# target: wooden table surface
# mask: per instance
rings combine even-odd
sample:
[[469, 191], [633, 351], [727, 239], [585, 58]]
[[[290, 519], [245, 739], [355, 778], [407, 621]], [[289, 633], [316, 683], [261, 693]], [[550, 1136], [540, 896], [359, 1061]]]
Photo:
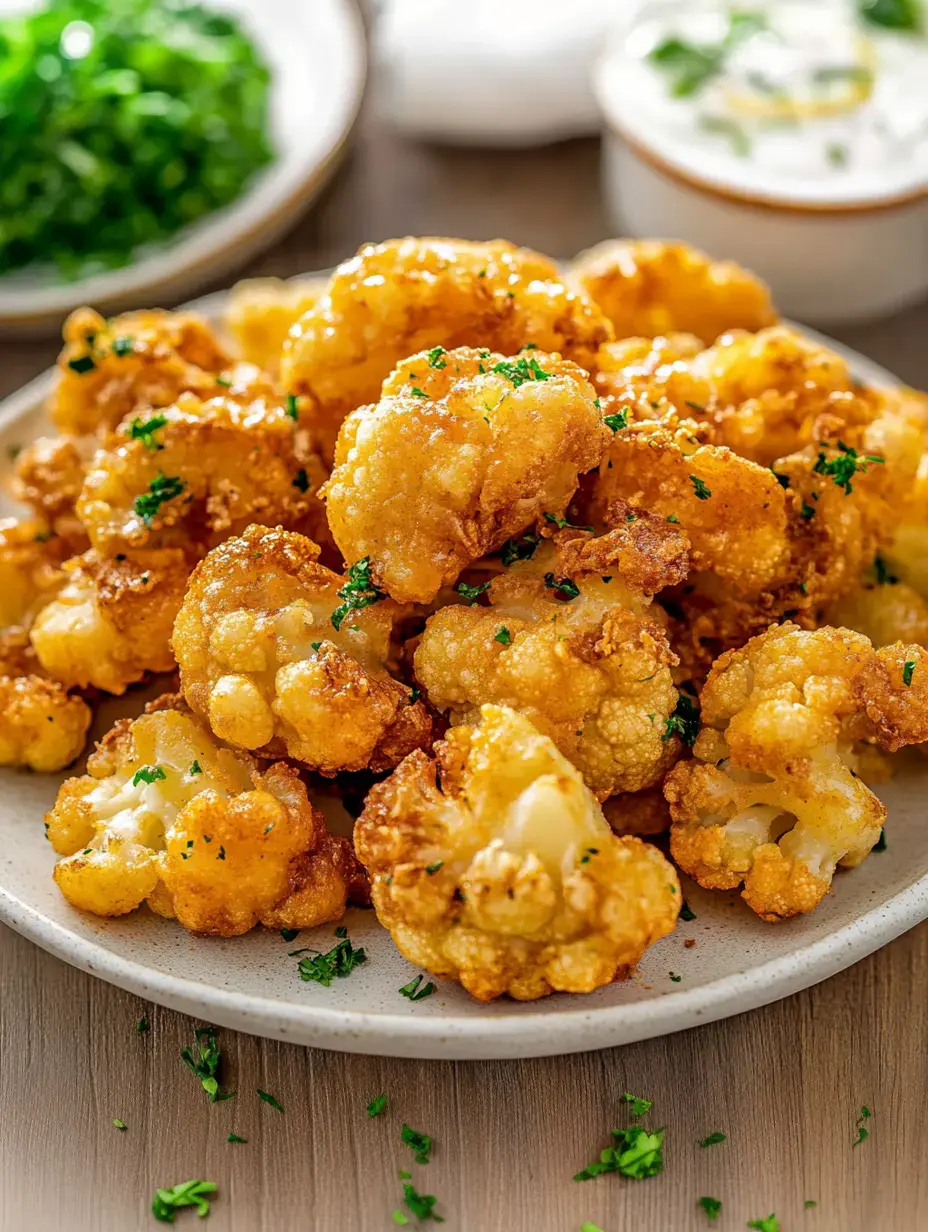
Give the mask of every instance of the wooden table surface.
[[[449, 1232], [578, 1232], [586, 1219], [608, 1232], [684, 1232], [711, 1226], [724, 1232], [776, 1212], [783, 1232], [917, 1232], [928, 1227], [926, 1003], [928, 923], [842, 974], [766, 1009], [655, 1041], [563, 1058], [493, 1063], [414, 1062], [340, 1055], [221, 1032], [230, 1089], [271, 1091], [287, 1112], [241, 1098], [212, 1106], [178, 1057], [196, 1024], [72, 969], [0, 927], [0, 1232], [120, 1232], [156, 1226], [148, 1209], [153, 1189], [199, 1176], [219, 1184], [208, 1232], [376, 1232], [390, 1228], [410, 1152], [398, 1141], [402, 1121], [434, 1136], [431, 1166], [416, 1170], [419, 1187], [438, 1196]], [[363, 241], [410, 233], [511, 238], [561, 257], [608, 235], [598, 196], [597, 143], [577, 142], [532, 152], [464, 152], [408, 145], [382, 132], [368, 106], [346, 162], [315, 211], [248, 272], [286, 275], [335, 263]], [[656, 1122], [667, 1126], [665, 1173], [641, 1183], [608, 1176], [581, 1186], [570, 1177], [606, 1144], [626, 1089], [653, 1099]], [[871, 327], [834, 331], [909, 381], [927, 386], [926, 309]], [[52, 361], [54, 343], [0, 343], [0, 395]], [[869, 1140], [854, 1148], [855, 1119], [862, 1103], [872, 1108]], [[704, 1194], [723, 1200], [722, 1216], [712, 1226], [695, 1203]], [[365, 1105], [381, 1091], [390, 1098], [389, 1114], [370, 1121]], [[716, 1129], [727, 1134], [726, 1143], [700, 1150], [697, 1141]], [[151, 1032], [137, 1035], [134, 1024], [147, 1013]], [[177, 1227], [193, 1227], [194, 1212], [184, 1211]], [[244, 1146], [226, 1143], [232, 1130], [249, 1140]]]

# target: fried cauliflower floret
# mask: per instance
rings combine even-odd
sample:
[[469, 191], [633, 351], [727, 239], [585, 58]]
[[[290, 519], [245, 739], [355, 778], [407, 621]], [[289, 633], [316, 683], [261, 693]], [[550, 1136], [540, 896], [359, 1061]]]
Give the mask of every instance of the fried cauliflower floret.
[[293, 420], [284, 402], [270, 398], [239, 402], [232, 387], [228, 395], [203, 401], [189, 393], [145, 421], [136, 417], [125, 422], [96, 455], [76, 508], [95, 548], [108, 554], [140, 547], [198, 546], [205, 549], [242, 530], [257, 518], [312, 533], [324, 542], [328, 540], [324, 510], [317, 493], [327, 474], [306, 430]]
[[10, 518], [0, 520], [0, 630], [11, 628], [28, 628], [41, 608], [57, 594], [64, 582], [61, 566], [69, 554], [68, 545], [51, 531], [46, 523], [34, 519], [20, 520]]
[[339, 436], [332, 476], [325, 490], [328, 518], [336, 542], [348, 562], [369, 557], [374, 581], [399, 602], [429, 602], [471, 562], [491, 551], [546, 512], [560, 517], [577, 488], [578, 476], [597, 465], [610, 432], [602, 423], [592, 386], [577, 365], [537, 350], [511, 360], [484, 350], [465, 349], [424, 353], [406, 360], [385, 383], [379, 403], [356, 410], [346, 421]]
[[[616, 409], [630, 409], [635, 418], [650, 420], [661, 417], [661, 412], [685, 407], [687, 398], [678, 396], [672, 403], [667, 397], [666, 390], [669, 383], [669, 375], [677, 361], [689, 359], [703, 351], [703, 343], [694, 335], [678, 332], [653, 337], [631, 336], [607, 343], [598, 352], [593, 380], [598, 392], [615, 397]], [[686, 365], [681, 363], [679, 370], [686, 375], [686, 393], [694, 395], [692, 402], [705, 393], [705, 386], [697, 384], [688, 377]]]
[[121, 554], [116, 558], [105, 558], [92, 551], [65, 564], [66, 584], [54, 600], [41, 610], [31, 630], [31, 640], [43, 668], [48, 675], [68, 686], [97, 688], [118, 695], [149, 673], [168, 672], [175, 667], [169, 639], [184, 593], [191, 565], [180, 549], [154, 549]]
[[195, 712], [206, 717], [218, 738], [266, 756], [287, 755], [329, 776], [341, 770], [392, 769], [408, 752], [429, 742], [430, 722], [424, 704], [388, 672], [396, 605], [359, 582], [357, 572], [349, 580], [318, 564], [319, 547], [302, 536], [252, 525], [244, 534], [215, 548], [195, 570], [175, 625], [173, 642], [185, 697]]
[[642, 837], [651, 837], [668, 831], [671, 823], [669, 807], [661, 787], [657, 786], [636, 792], [619, 794], [605, 801], [602, 806], [604, 814], [614, 833], [618, 835], [636, 835]]
[[825, 628], [811, 633], [786, 623], [723, 655], [712, 669], [701, 695], [702, 728], [693, 748], [696, 760], [678, 764], [664, 782], [672, 816], [671, 851], [679, 867], [707, 888], [731, 889], [744, 882], [743, 897], [756, 913], [770, 922], [813, 910], [829, 890], [836, 867], [859, 865], [878, 839], [887, 811], [856, 773], [855, 741], [873, 742], [890, 751], [928, 736], [928, 653], [916, 646], [893, 645], [875, 652], [867, 638], [845, 629]]
[[898, 641], [928, 646], [928, 603], [911, 587], [885, 571], [886, 567], [881, 564], [881, 581], [866, 578], [853, 590], [826, 610], [823, 623], [852, 629], [863, 634], [878, 648]]
[[503, 994], [526, 1001], [557, 991], [588, 992], [627, 975], [649, 945], [673, 929], [681, 900], [676, 872], [656, 849], [635, 838], [616, 838], [577, 771], [525, 717], [503, 707], [485, 705], [478, 726], [453, 728], [435, 747], [434, 761], [420, 750], [406, 759], [389, 779], [373, 787], [355, 829], [355, 850], [371, 876], [372, 896], [379, 920], [391, 933], [398, 948], [411, 961], [438, 976], [456, 979], [476, 998], [485, 1002]]
[[61, 538], [67, 540], [74, 552], [86, 549], [86, 536], [76, 516], [75, 508], [88, 467], [98, 443], [94, 436], [80, 437], [40, 437], [28, 445], [17, 458], [13, 490], [15, 497], [26, 505]]
[[484, 702], [508, 706], [526, 716], [580, 770], [588, 787], [600, 800], [622, 791], [637, 791], [658, 781], [678, 754], [680, 745], [669, 722], [679, 699], [669, 669], [675, 662], [662, 627], [646, 615], [651, 593], [686, 576], [688, 547], [682, 534], [664, 522], [644, 515], [597, 541], [565, 530], [558, 537], [558, 547], [543, 543], [528, 560], [517, 561], [492, 581], [486, 594], [490, 606], [447, 605], [429, 618], [414, 655], [415, 674], [433, 706], [446, 713], [453, 724], [475, 724]]
[[283, 280], [275, 278], [259, 278], [240, 281], [232, 288], [223, 320], [224, 325], [234, 339], [240, 358], [256, 365], [272, 376], [278, 376], [284, 343], [291, 328], [304, 314], [313, 308], [326, 290], [327, 282], [322, 278]]
[[64, 347], [58, 359], [59, 380], [49, 406], [50, 417], [62, 434], [81, 436], [116, 427], [128, 414], [140, 414], [173, 404], [183, 391], [192, 391], [206, 398], [216, 391], [217, 376], [233, 363], [205, 322], [192, 314], [157, 310], [132, 312], [107, 320], [90, 308], [81, 308], [70, 314], [63, 328]]
[[554, 263], [539, 254], [503, 241], [473, 243], [457, 239], [407, 238], [362, 247], [356, 256], [336, 269], [325, 295], [292, 329], [284, 349], [282, 376], [286, 389], [305, 396], [321, 438], [332, 446], [342, 420], [355, 408], [377, 400], [382, 382], [404, 357], [441, 345], [449, 349], [467, 346], [485, 346], [504, 355], [514, 355], [529, 342], [545, 352], [558, 352], [590, 372], [599, 346], [614, 336], [602, 312], [584, 295], [566, 288]]
[[707, 346], [727, 330], [738, 329], [756, 331], [778, 320], [767, 285], [748, 271], [732, 261], [716, 261], [687, 244], [657, 240], [609, 240], [581, 253], [570, 266], [568, 281], [596, 302], [613, 324], [617, 338], [637, 336], [653, 337], [675, 331], [697, 335]]
[[0, 765], [25, 766], [37, 771], [49, 772], [62, 769], [76, 758], [82, 750], [92, 715], [88, 706], [81, 698], [69, 695], [63, 686], [56, 682], [47, 680], [31, 649], [26, 632], [16, 631], [0, 635]]
[[60, 859], [53, 874], [60, 889], [72, 906], [104, 916], [125, 915], [149, 899], [159, 914], [171, 916], [192, 932], [224, 936], [241, 935], [259, 922], [277, 927], [284, 915], [294, 927], [308, 927], [342, 917], [349, 888], [358, 884], [359, 872], [347, 842], [328, 836], [322, 816], [310, 804], [297, 771], [279, 762], [261, 773], [251, 757], [218, 747], [203, 724], [182, 710], [167, 707], [116, 725], [88, 761], [88, 775], [66, 781], [47, 820], [49, 838]]

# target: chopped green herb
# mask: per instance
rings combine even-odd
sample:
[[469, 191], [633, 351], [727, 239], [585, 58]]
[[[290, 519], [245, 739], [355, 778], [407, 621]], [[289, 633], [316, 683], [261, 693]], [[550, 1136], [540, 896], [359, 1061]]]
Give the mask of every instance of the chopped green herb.
[[727, 53], [749, 36], [766, 28], [766, 18], [761, 12], [746, 10], [732, 10], [729, 15], [728, 31], [720, 42], [712, 44], [695, 44], [675, 36], [665, 39], [650, 52], [648, 59], [668, 74], [672, 96], [680, 98], [689, 97], [697, 93], [721, 72]]
[[771, 1213], [767, 1218], [758, 1220], [748, 1221], [747, 1226], [749, 1229], [753, 1229], [757, 1232], [779, 1232], [780, 1228], [779, 1221], [775, 1215]]
[[141, 783], [152, 784], [156, 781], [165, 780], [167, 776], [165, 771], [160, 765], [149, 766], [145, 765], [137, 770], [132, 780], [132, 787], [137, 786]]
[[678, 524], [679, 520], [676, 515], [671, 514], [665, 519], [669, 523], [674, 524]]
[[887, 848], [885, 833], [885, 827], [881, 828], [879, 839], [871, 850], [877, 853], [884, 852]]
[[699, 119], [699, 127], [705, 132], [727, 138], [730, 143], [732, 151], [737, 157], [745, 158], [750, 154], [752, 146], [751, 141], [744, 127], [736, 121], [727, 117], [707, 115], [701, 115]]
[[402, 1226], [408, 1225], [409, 1221], [408, 1217], [399, 1209], [395, 1209], [392, 1213], [392, 1219], [395, 1224]]
[[434, 1208], [437, 1198], [431, 1195], [420, 1195], [413, 1186], [408, 1182], [403, 1185], [404, 1195], [404, 1203], [414, 1216], [421, 1221], [432, 1220], [436, 1222], [444, 1222], [443, 1218], [434, 1213]]
[[380, 1094], [370, 1101], [366, 1109], [368, 1117], [373, 1118], [379, 1116], [385, 1110], [387, 1103], [387, 1098], [386, 1094]]
[[292, 420], [297, 421], [299, 417], [298, 403], [298, 399], [297, 395], [291, 393], [286, 396], [285, 408], [286, 413]]
[[845, 143], [837, 142], [831, 142], [826, 144], [825, 149], [825, 157], [829, 164], [836, 167], [843, 167], [847, 165], [849, 158], [849, 148]]
[[137, 439], [142, 441], [145, 449], [155, 452], [164, 448], [162, 444], [155, 441], [153, 434], [168, 423], [167, 417], [160, 413], [144, 422], [139, 416], [133, 419], [129, 427], [129, 435], [131, 439]]
[[872, 1114], [870, 1109], [866, 1106], [862, 1106], [857, 1121], [857, 1138], [853, 1144], [855, 1146], [859, 1145], [869, 1137], [869, 1131], [864, 1126], [864, 1122], [870, 1118]]
[[509, 629], [505, 626], [500, 626], [493, 640], [501, 645], [508, 646], [511, 644], [511, 637]]
[[714, 1221], [718, 1216], [722, 1207], [722, 1202], [712, 1197], [702, 1197], [698, 1199], [698, 1204], [702, 1209], [710, 1221]]
[[305, 468], [299, 468], [292, 482], [292, 486], [298, 489], [300, 492], [305, 493], [310, 489], [311, 485], [306, 472]]
[[285, 943], [290, 943], [299, 935], [300, 929], [285, 928], [280, 930], [280, 935]]
[[414, 396], [424, 399], [428, 399], [429, 395], [419, 388], [417, 387], [412, 387], [410, 392]]
[[699, 732], [700, 720], [700, 713], [698, 705], [687, 695], [680, 693], [674, 712], [667, 719], [665, 723], [665, 729], [661, 739], [666, 743], [676, 734], [686, 744], [690, 746], [694, 744]]
[[915, 660], [906, 660], [903, 667], [902, 678], [903, 685], [907, 686], [911, 686], [912, 681], [917, 664]]
[[785, 474], [776, 472], [771, 466], [771, 471], [781, 487], [785, 489], [789, 488], [790, 484], [789, 476]]
[[549, 379], [552, 374], [543, 370], [537, 360], [533, 357], [527, 359], [523, 357], [514, 362], [503, 361], [493, 366], [492, 372], [501, 374], [516, 387], [528, 381], [543, 381]]
[[286, 1111], [275, 1097], [259, 1088], [257, 1091], [259, 1098], [283, 1114]]
[[215, 1029], [210, 1026], [195, 1029], [195, 1048], [186, 1047], [181, 1050], [181, 1058], [194, 1075], [198, 1078], [211, 1103], [230, 1098], [236, 1093], [220, 1094], [218, 1075], [221, 1058], [221, 1052], [216, 1041]]
[[202, 774], [202, 769], [198, 761], [199, 760], [194, 760], [189, 767], [188, 774], [191, 776], [196, 776]]
[[350, 612], [360, 610], [386, 598], [385, 593], [373, 583], [371, 577], [370, 556], [357, 562], [349, 568], [345, 584], [338, 591], [338, 597], [345, 601], [332, 613], [331, 622], [337, 632], [345, 618]]
[[139, 1034], [147, 1033], [150, 1029], [150, 1025], [148, 1017], [143, 1015], [136, 1023], [136, 1032]]
[[435, 346], [427, 352], [428, 365], [434, 369], [444, 369], [447, 365], [447, 361], [444, 357], [446, 353], [445, 348], [441, 346]]
[[227, 388], [231, 387], [233, 382], [230, 378], [219, 374], [216, 378], [217, 385]]
[[227, 1143], [233, 1143], [246, 1144], [248, 1140], [232, 1132], [227, 1135]]
[[630, 1112], [633, 1117], [637, 1118], [643, 1115], [649, 1111], [653, 1105], [653, 1101], [632, 1095], [628, 1092], [625, 1092], [622, 1097], [624, 1102], [631, 1104]]
[[828, 460], [824, 449], [820, 450], [813, 471], [819, 474], [830, 477], [836, 485], [844, 490], [846, 496], [853, 491], [851, 480], [858, 472], [867, 473], [868, 463], [883, 464], [886, 459], [873, 455], [865, 455], [861, 457], [856, 451], [839, 440], [836, 444], [838, 455]]
[[179, 496], [187, 486], [178, 476], [167, 476], [160, 473], [150, 482], [148, 491], [136, 497], [133, 503], [133, 507], [136, 514], [141, 517], [145, 525], [150, 528], [154, 519], [163, 504]]
[[435, 986], [433, 982], [429, 981], [424, 987], [419, 988], [425, 976], [420, 974], [398, 990], [400, 994], [406, 997], [411, 1001], [418, 1001], [432, 994], [435, 990]]
[[133, 339], [129, 336], [121, 336], [114, 339], [111, 345], [111, 350], [114, 355], [121, 358], [132, 354], [134, 350], [134, 346]]
[[817, 1202], [814, 1200], [810, 1200], [808, 1199], [804, 1201], [804, 1208], [809, 1209], [813, 1208], [817, 1206]]
[[427, 875], [433, 875], [439, 871], [444, 865], [444, 861], [441, 860], [425, 866], [425, 871]]
[[614, 434], [628, 426], [628, 420], [629, 408], [625, 407], [619, 412], [605, 416], [604, 423], [611, 429]]
[[809, 520], [815, 516], [816, 512], [815, 508], [804, 502], [801, 508], [801, 516], [803, 520]]
[[304, 982], [318, 982], [326, 987], [330, 986], [334, 978], [347, 978], [355, 969], [366, 961], [367, 957], [363, 946], [355, 949], [347, 936], [343, 936], [332, 949], [325, 953], [319, 953], [311, 958], [302, 958], [298, 965], [300, 977]]
[[924, 20], [919, 0], [858, 0], [858, 7], [861, 17], [872, 25], [901, 32], [918, 33], [922, 30]]
[[539, 537], [528, 531], [519, 539], [510, 539], [505, 542], [501, 550], [501, 561], [505, 568], [518, 561], [531, 559], [539, 543]]
[[573, 1176], [575, 1181], [585, 1181], [610, 1172], [617, 1172], [626, 1177], [638, 1179], [654, 1176], [663, 1170], [662, 1148], [664, 1129], [649, 1131], [639, 1126], [633, 1126], [627, 1129], [612, 1131], [613, 1145], [605, 1148], [598, 1159]]
[[603, 1232], [603, 1230], [597, 1225], [589, 1221], [585, 1221], [581, 1226], [581, 1232]]
[[877, 554], [874, 559], [873, 564], [873, 569], [876, 581], [878, 585], [897, 585], [899, 580], [891, 571], [881, 556]]
[[91, 355], [87, 354], [88, 355], [78, 356], [68, 361], [68, 367], [78, 375], [83, 375], [90, 371], [95, 369], [96, 365], [94, 360]]
[[555, 526], [558, 530], [567, 528], [588, 531], [595, 529], [591, 526], [584, 526], [572, 524], [565, 518], [556, 516], [548, 512], [544, 512], [543, 517], [549, 523]]
[[669, 973], [669, 977], [672, 982], [678, 983], [682, 981], [682, 976], [676, 974], [671, 971]]
[[544, 575], [544, 583], [547, 588], [551, 589], [561, 596], [565, 601], [569, 602], [576, 598], [580, 595], [580, 591], [572, 579], [566, 577], [556, 580], [553, 572], [549, 572]]
[[161, 1188], [157, 1189], [152, 1200], [152, 1213], [159, 1222], [174, 1223], [177, 1210], [195, 1205], [199, 1217], [207, 1217], [210, 1207], [210, 1202], [204, 1195], [216, 1193], [217, 1187], [216, 1183], [197, 1180], [192, 1180], [175, 1186], [170, 1190]]
[[690, 474], [689, 478], [693, 486], [696, 497], [700, 500], [706, 500], [710, 498], [712, 494], [710, 490], [702, 479], [695, 475]]
[[712, 1133], [698, 1143], [700, 1147], [705, 1148], [709, 1146], [718, 1144], [726, 1140], [726, 1135], [718, 1131]]
[[696, 915], [689, 906], [685, 899], [682, 902], [679, 918], [685, 922], [687, 922], [697, 919]]
[[421, 691], [418, 685], [413, 685], [409, 694], [409, 704], [414, 705], [421, 697]]
[[401, 1136], [402, 1142], [410, 1147], [413, 1152], [416, 1164], [424, 1165], [430, 1163], [430, 1154], [432, 1146], [432, 1139], [427, 1135], [413, 1129], [404, 1123], [402, 1127]]
[[487, 591], [492, 583], [488, 581], [483, 583], [477, 584], [472, 586], [465, 583], [459, 583], [454, 587], [455, 591], [465, 599], [470, 607], [474, 605], [479, 596]]
[[127, 1126], [121, 1119], [117, 1118], [113, 1118], [112, 1121], [113, 1126], [117, 1128], [118, 1130], [123, 1131], [127, 1130]]

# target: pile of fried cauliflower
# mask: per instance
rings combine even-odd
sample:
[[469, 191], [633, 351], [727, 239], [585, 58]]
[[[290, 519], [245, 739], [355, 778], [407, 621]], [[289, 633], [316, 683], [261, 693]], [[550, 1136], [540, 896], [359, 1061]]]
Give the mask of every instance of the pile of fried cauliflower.
[[[241, 284], [216, 329], [187, 312], [137, 312], [107, 320], [86, 308], [70, 316], [49, 415], [59, 435], [34, 441], [17, 458], [16, 492], [30, 515], [0, 525], [0, 763], [56, 772], [81, 756], [97, 702], [161, 676], [164, 695], [101, 739], [82, 776], [66, 780], [46, 821], [59, 889], [75, 907], [107, 917], [147, 907], [196, 933], [232, 937], [256, 926], [297, 930], [341, 918], [348, 903], [370, 903], [405, 957], [483, 1000], [589, 991], [627, 976], [648, 946], [673, 929], [683, 900], [677, 869], [711, 890], [740, 890], [749, 909], [771, 922], [815, 909], [839, 868], [857, 866], [880, 840], [886, 811], [868, 785], [891, 773], [894, 752], [928, 741], [928, 401], [909, 389], [863, 387], [840, 356], [779, 321], [765, 286], [746, 271], [674, 243], [611, 242], [580, 256], [568, 270], [510, 243], [409, 238], [365, 247], [324, 282]], [[310, 796], [323, 777], [361, 807], [351, 840], [331, 834]], [[669, 828], [669, 858], [650, 841]]]

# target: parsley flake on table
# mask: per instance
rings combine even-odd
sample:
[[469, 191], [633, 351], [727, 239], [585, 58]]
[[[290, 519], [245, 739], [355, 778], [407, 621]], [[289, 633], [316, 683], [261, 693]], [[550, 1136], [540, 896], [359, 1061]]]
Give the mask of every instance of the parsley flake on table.
[[568, 577], [564, 577], [560, 579], [556, 579], [553, 572], [549, 572], [544, 575], [544, 583], [547, 588], [551, 589], [561, 596], [567, 603], [580, 596], [580, 591], [574, 581]]
[[395, 1224], [402, 1226], [408, 1225], [409, 1221], [408, 1217], [399, 1209], [395, 1209], [392, 1213], [392, 1219]]
[[415, 1162], [421, 1165], [429, 1164], [430, 1160], [430, 1154], [432, 1146], [432, 1140], [430, 1136], [419, 1131], [412, 1129], [408, 1124], [404, 1123], [401, 1132], [401, 1139], [404, 1144], [408, 1145], [413, 1152]]
[[150, 1029], [150, 1024], [147, 1016], [143, 1016], [136, 1022], [136, 1032], [139, 1034], [147, 1033]]
[[157, 781], [166, 779], [166, 772], [161, 766], [157, 765], [150, 766], [146, 765], [141, 767], [134, 775], [132, 781], [132, 786], [138, 786], [141, 782], [150, 785]]
[[502, 375], [517, 388], [522, 384], [529, 381], [543, 381], [549, 379], [552, 374], [544, 370], [534, 357], [528, 358], [523, 357], [515, 361], [503, 361], [493, 366], [491, 371]]
[[275, 1097], [259, 1088], [257, 1091], [259, 1098], [283, 1114], [285, 1110], [283, 1107]]
[[804, 1209], [810, 1209], [817, 1207], [817, 1201], [808, 1199], [804, 1201]]
[[168, 423], [167, 416], [160, 414], [144, 421], [139, 417], [134, 418], [129, 427], [129, 438], [141, 440], [145, 449], [152, 452], [160, 451], [165, 447], [154, 439], [154, 433]]
[[152, 1200], [152, 1212], [157, 1221], [174, 1224], [176, 1212], [183, 1207], [196, 1206], [198, 1215], [202, 1218], [208, 1215], [211, 1204], [205, 1195], [215, 1193], [218, 1187], [215, 1183], [198, 1180], [191, 1180], [175, 1186], [171, 1189], [158, 1188]]
[[718, 1144], [726, 1140], [726, 1135], [721, 1132], [717, 1131], [710, 1134], [698, 1143], [700, 1147], [705, 1148], [709, 1146]]
[[702, 1209], [710, 1221], [714, 1221], [718, 1216], [722, 1207], [722, 1202], [712, 1197], [699, 1197], [698, 1204]]
[[912, 681], [916, 667], [916, 661], [912, 660], [907, 660], [904, 664], [902, 674], [902, 681], [905, 686], [911, 686]]
[[775, 1215], [772, 1214], [763, 1219], [748, 1221], [747, 1228], [755, 1230], [755, 1232], [780, 1232], [780, 1225], [779, 1221]]
[[462, 582], [457, 584], [454, 589], [461, 597], [465, 599], [469, 606], [473, 606], [479, 597], [488, 590], [491, 583], [487, 582], [471, 585]]
[[573, 1176], [575, 1181], [585, 1181], [606, 1173], [615, 1172], [632, 1179], [642, 1179], [656, 1175], [663, 1170], [662, 1144], [665, 1132], [663, 1128], [649, 1131], [639, 1126], [632, 1126], [626, 1130], [612, 1130], [613, 1145], [603, 1149], [598, 1159]]
[[820, 449], [817, 460], [813, 468], [813, 472], [830, 477], [836, 485], [844, 490], [846, 496], [853, 491], [851, 480], [858, 472], [867, 473], [868, 463], [883, 464], [886, 459], [873, 455], [865, 455], [861, 457], [856, 451], [839, 440], [836, 444], [838, 455], [828, 460], [824, 448]]
[[702, 479], [695, 475], [691, 474], [689, 478], [693, 486], [696, 497], [700, 500], [708, 500], [712, 495], [711, 491]]
[[230, 1132], [227, 1137], [227, 1143], [235, 1143], [246, 1144], [248, 1140], [232, 1132]]
[[408, 1182], [403, 1185], [404, 1197], [404, 1203], [414, 1216], [421, 1221], [432, 1220], [436, 1222], [444, 1222], [443, 1218], [434, 1213], [434, 1207], [437, 1201], [436, 1196], [419, 1194], [412, 1184]]
[[853, 1144], [855, 1146], [859, 1145], [869, 1137], [869, 1132], [864, 1126], [864, 1122], [870, 1118], [872, 1114], [868, 1106], [862, 1106], [857, 1119], [857, 1138]]
[[363, 946], [355, 949], [347, 935], [339, 939], [334, 947], [325, 953], [318, 953], [314, 957], [301, 959], [298, 966], [301, 979], [306, 982], [317, 982], [326, 987], [330, 986], [334, 978], [345, 978], [366, 961], [367, 957]]
[[603, 1230], [597, 1225], [589, 1221], [585, 1221], [581, 1226], [581, 1232], [603, 1232]]
[[371, 578], [370, 556], [360, 560], [349, 568], [346, 583], [337, 591], [338, 597], [345, 601], [331, 614], [331, 623], [337, 632], [345, 618], [350, 612], [360, 610], [386, 598], [386, 594], [374, 584]]
[[628, 426], [628, 420], [629, 408], [625, 407], [619, 412], [605, 416], [603, 421], [611, 430], [614, 434]]
[[211, 1103], [231, 1098], [235, 1092], [220, 1094], [218, 1075], [221, 1058], [221, 1052], [216, 1041], [215, 1028], [208, 1026], [195, 1029], [195, 1044], [193, 1049], [186, 1047], [181, 1050], [181, 1058], [194, 1075], [198, 1078]]
[[127, 1125], [119, 1118], [113, 1117], [112, 1122], [113, 1126], [117, 1128], [118, 1130], [123, 1131], [127, 1130]]
[[133, 504], [134, 511], [142, 520], [146, 526], [150, 528], [162, 505], [168, 501], [177, 497], [184, 491], [186, 485], [179, 477], [166, 475], [159, 473], [150, 483], [147, 492], [135, 497]]
[[675, 709], [665, 722], [665, 729], [661, 738], [664, 742], [669, 741], [676, 733], [685, 745], [693, 746], [698, 735], [700, 723], [700, 711], [694, 700], [680, 692]]
[[400, 994], [406, 997], [411, 1001], [418, 1001], [432, 994], [435, 990], [434, 982], [430, 981], [423, 987], [419, 988], [424, 978], [420, 973], [412, 980], [398, 990]]
[[509, 539], [503, 545], [501, 551], [501, 562], [506, 568], [518, 561], [531, 559], [540, 541], [538, 535], [528, 532], [518, 539]]
[[386, 1107], [387, 1103], [387, 1098], [386, 1094], [380, 1094], [370, 1101], [366, 1109], [369, 1118], [374, 1118], [382, 1114]]
[[637, 1118], [643, 1115], [649, 1111], [653, 1105], [653, 1101], [632, 1095], [628, 1092], [625, 1092], [622, 1097], [623, 1101], [631, 1105], [630, 1112], [633, 1117]]

